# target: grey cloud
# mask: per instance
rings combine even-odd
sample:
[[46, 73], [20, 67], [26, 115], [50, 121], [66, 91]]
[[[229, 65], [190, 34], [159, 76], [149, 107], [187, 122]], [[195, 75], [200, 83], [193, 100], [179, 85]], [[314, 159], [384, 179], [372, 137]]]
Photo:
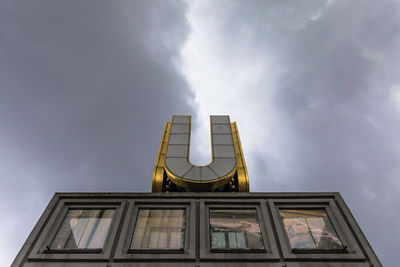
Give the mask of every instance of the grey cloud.
[[[297, 189], [317, 191], [322, 190], [340, 191], [348, 202], [378, 254], [388, 266], [395, 266], [394, 259], [396, 243], [400, 240], [400, 228], [391, 222], [400, 220], [400, 215], [392, 211], [400, 204], [396, 196], [399, 192], [399, 184], [395, 178], [399, 170], [399, 114], [392, 105], [389, 97], [392, 84], [398, 83], [398, 75], [391, 75], [392, 68], [398, 61], [396, 40], [400, 26], [399, 16], [390, 10], [400, 10], [397, 3], [377, 5], [372, 2], [360, 2], [352, 3], [339, 1], [326, 10], [317, 23], [311, 24], [291, 39], [287, 55], [287, 73], [283, 78], [276, 93], [276, 109], [283, 113], [284, 121], [289, 124], [293, 135], [296, 164], [302, 172], [300, 176], [286, 177], [295, 183]], [[380, 25], [392, 25], [392, 33], [382, 38], [384, 28], [370, 27], [369, 35], [365, 35], [365, 28], [371, 25], [371, 17]], [[377, 45], [371, 40], [381, 40], [386, 46]], [[351, 14], [342, 15], [345, 10], [354, 10]], [[383, 225], [390, 229], [390, 233], [383, 230]], [[390, 61], [389, 66], [381, 62]]]
[[274, 89], [263, 87], [263, 81], [249, 90], [248, 94], [256, 96], [273, 106], [267, 109], [259, 105], [260, 112], [273, 111], [272, 138], [277, 148], [268, 153], [268, 146], [260, 145], [258, 151], [246, 152], [250, 178], [258, 191], [337, 191], [341, 192], [384, 264], [388, 266], [396, 266], [396, 247], [400, 240], [400, 227], [396, 223], [400, 218], [397, 208], [400, 204], [398, 197], [400, 184], [397, 178], [400, 164], [400, 123], [399, 108], [392, 99], [393, 87], [399, 85], [400, 4], [395, 1], [339, 1], [311, 1], [305, 2], [281, 1], [277, 2], [253, 1], [226, 1], [214, 8], [217, 17], [223, 17], [217, 23], [220, 45], [232, 45], [222, 51], [226, 57], [251, 57], [264, 60], [265, 66], [273, 66], [274, 73], [264, 73], [274, 78]]
[[[0, 178], [2, 182], [2, 203], [13, 203], [1, 206], [1, 214], [7, 214], [1, 236], [16, 240], [3, 251], [11, 261], [54, 191], [149, 191], [153, 166], [164, 122], [173, 114], [196, 114], [192, 106], [193, 97], [183, 77], [174, 69], [179, 63], [180, 50], [190, 31], [186, 18], [186, 5], [176, 1], [97, 1], [93, 2], [71, 1], [8, 1], [0, 5]], [[268, 140], [260, 140], [260, 148], [245, 152], [252, 188], [261, 191], [337, 191], [341, 192], [384, 265], [396, 266], [396, 247], [400, 240], [399, 218], [399, 141], [400, 126], [399, 108], [391, 98], [395, 86], [399, 85], [399, 34], [400, 28], [399, 3], [395, 1], [309, 1], [305, 2], [281, 1], [230, 1], [214, 1], [207, 13], [220, 46], [219, 56], [226, 61], [238, 58], [255, 58], [274, 68], [263, 76], [273, 77], [273, 88], [265, 88], [263, 79], [246, 93], [254, 97], [254, 103], [245, 103], [263, 114], [269, 112], [273, 119], [269, 125], [275, 149], [269, 151]], [[243, 132], [242, 123], [238, 120], [239, 132]], [[194, 116], [194, 128], [199, 124]], [[243, 144], [247, 137], [241, 135]]]
[[[188, 88], [185, 80], [176, 70], [180, 49], [190, 31], [185, 16], [186, 4], [176, 1], [90, 1], [10, 1], [1, 4], [0, 10], [0, 69], [0, 137], [2, 165], [0, 175], [3, 185], [1, 199], [9, 207], [1, 207], [5, 214], [10, 214], [6, 224], [14, 226], [11, 231], [2, 226], [2, 235], [14, 240], [11, 244], [3, 242], [8, 246], [1, 258], [13, 259], [51, 196], [56, 191], [150, 191], [152, 172], [164, 123], [173, 114], [193, 114], [193, 109], [188, 103], [193, 96]], [[25, 212], [26, 220], [21, 219]]]

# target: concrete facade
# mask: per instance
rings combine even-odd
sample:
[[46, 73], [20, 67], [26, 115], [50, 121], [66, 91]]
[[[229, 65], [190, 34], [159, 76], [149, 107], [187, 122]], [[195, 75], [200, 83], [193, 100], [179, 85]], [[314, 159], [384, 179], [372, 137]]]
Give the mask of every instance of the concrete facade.
[[[211, 266], [230, 266], [317, 267], [361, 267], [382, 266], [351, 213], [339, 193], [210, 193], [197, 193], [182, 192], [178, 193], [56, 193], [11, 265], [17, 267], [62, 267], [66, 266], [83, 267], [176, 266], [206, 267]], [[185, 209], [186, 219], [184, 250], [172, 253], [155, 251], [136, 253], [128, 251], [132, 237], [139, 208], [174, 208]], [[209, 210], [213, 208], [242, 209], [256, 209], [265, 248], [265, 251], [229, 251], [215, 252], [210, 249]], [[279, 208], [308, 209], [322, 209], [326, 211], [338, 236], [345, 247], [342, 251], [328, 252], [307, 250], [300, 253], [291, 249], [279, 212]], [[68, 209], [113, 208], [115, 212], [103, 249], [98, 250], [52, 251], [48, 248], [57, 233]]]

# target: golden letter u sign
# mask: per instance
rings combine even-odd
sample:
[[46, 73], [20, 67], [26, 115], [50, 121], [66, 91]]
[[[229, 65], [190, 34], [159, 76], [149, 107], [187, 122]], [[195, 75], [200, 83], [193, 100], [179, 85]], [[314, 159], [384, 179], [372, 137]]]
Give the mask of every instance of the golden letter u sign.
[[174, 115], [171, 122], [166, 123], [157, 158], [153, 175], [152, 192], [170, 192], [203, 191], [212, 192], [216, 191], [229, 192], [248, 192], [249, 190], [247, 171], [240, 142], [236, 123], [230, 123], [229, 116], [210, 116], [211, 124], [212, 156], [212, 162], [204, 166], [197, 166], [190, 163], [189, 158], [191, 123], [191, 116]]

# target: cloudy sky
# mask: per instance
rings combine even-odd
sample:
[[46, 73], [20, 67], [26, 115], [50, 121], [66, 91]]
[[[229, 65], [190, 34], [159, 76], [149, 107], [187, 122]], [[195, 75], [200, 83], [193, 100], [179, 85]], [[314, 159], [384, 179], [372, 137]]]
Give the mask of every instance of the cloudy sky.
[[241, 0], [197, 1], [83, 1], [79, 0], [59, 1], [0, 1], [0, 207], [0, 266], [6, 266], [11, 263], [55, 191], [117, 191], [150, 192], [153, 168], [164, 124], [174, 114], [193, 114], [192, 163], [207, 164], [211, 159], [208, 115], [213, 114], [228, 114], [238, 125], [249, 173], [251, 191], [340, 191], [384, 266], [396, 266], [400, 238], [400, 179], [400, 1], [370, 0], [248, 1]]

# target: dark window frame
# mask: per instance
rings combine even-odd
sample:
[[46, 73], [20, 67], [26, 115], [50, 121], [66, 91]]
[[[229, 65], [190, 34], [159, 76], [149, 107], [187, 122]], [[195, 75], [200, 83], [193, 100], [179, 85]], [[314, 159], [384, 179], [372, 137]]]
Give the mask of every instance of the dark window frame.
[[[261, 199], [240, 199], [239, 201], [234, 199], [214, 200], [206, 200], [200, 200], [199, 220], [200, 218], [200, 258], [208, 260], [223, 260], [234, 261], [239, 260], [248, 255], [255, 260], [274, 260], [279, 259], [279, 254], [274, 237], [273, 228], [269, 222], [271, 221], [265, 200]], [[264, 250], [256, 249], [211, 249], [211, 242], [210, 214], [210, 209], [220, 209], [224, 210], [228, 209], [237, 210], [255, 209], [259, 224], [264, 246]]]
[[[302, 260], [319, 260], [323, 259], [332, 260], [338, 260], [347, 259], [349, 260], [358, 259], [356, 260], [365, 259], [353, 236], [350, 229], [345, 221], [343, 216], [335, 203], [334, 199], [290, 199], [278, 199], [268, 201], [277, 233], [279, 242], [282, 249], [282, 254], [285, 259]], [[307, 249], [292, 249], [280, 214], [280, 209], [321, 209], [325, 210], [332, 225], [343, 245], [343, 249], [335, 250]], [[339, 223], [340, 221], [344, 223]]]
[[[348, 253], [347, 246], [344, 241], [342, 237], [339, 234], [337, 229], [332, 221], [332, 215], [329, 206], [321, 205], [323, 206], [307, 207], [301, 207], [289, 208], [281, 206], [282, 207], [278, 207], [280, 218], [282, 229], [284, 230], [285, 236], [290, 248], [291, 249], [293, 253]], [[293, 248], [291, 247], [289, 238], [284, 225], [282, 216], [280, 214], [281, 209], [282, 210], [323, 210], [327, 215], [328, 219], [330, 222], [335, 232], [341, 243], [342, 247], [342, 249], [329, 249], [307, 248]]]
[[[44, 253], [54, 254], [61, 253], [100, 253], [104, 250], [104, 246], [107, 242], [109, 238], [113, 224], [115, 220], [116, 212], [116, 207], [114, 206], [106, 207], [100, 206], [102, 207], [96, 207], [92, 206], [88, 207], [84, 206], [72, 206], [68, 207], [67, 207], [66, 211], [63, 211], [63, 218], [61, 221], [61, 223], [58, 228], [53, 237], [50, 241], [48, 245], [46, 245], [46, 249]], [[70, 210], [114, 210], [114, 212], [110, 226], [102, 248], [77, 248], [59, 249], [51, 248], [51, 247], [67, 216]]]
[[[116, 238], [118, 225], [121, 223], [123, 213], [126, 201], [108, 199], [93, 201], [87, 199], [85, 200], [77, 200], [61, 199], [53, 212], [50, 216], [48, 221], [45, 225], [43, 230], [29, 256], [29, 259], [35, 259], [64, 260], [91, 260], [104, 261], [110, 257], [113, 244]], [[80, 248], [74, 249], [52, 249], [51, 245], [67, 215], [69, 210], [81, 210], [99, 209], [111, 209], [115, 210], [106, 238], [102, 249], [84, 249]]]
[[[196, 225], [197, 223], [195, 217], [195, 200], [168, 199], [161, 202], [156, 200], [135, 199], [128, 202], [128, 209], [125, 222], [122, 228], [119, 241], [115, 253], [115, 259], [120, 260], [150, 260], [154, 259], [161, 260], [176, 259], [187, 260], [191, 260], [195, 259], [195, 245]], [[138, 213], [140, 208], [145, 209], [185, 209], [185, 224], [184, 249], [131, 249], [131, 245], [137, 221]]]
[[[209, 207], [207, 208], [208, 218], [208, 231], [210, 243], [209, 242], [210, 248], [210, 252], [215, 253], [258, 253], [263, 252], [265, 253], [267, 251], [266, 246], [265, 238], [266, 234], [264, 234], [261, 226], [260, 219], [260, 215], [259, 215], [261, 212], [258, 207], [250, 207], [246, 206], [245, 208], [239, 207], [226, 207], [222, 208], [216, 207]], [[262, 242], [264, 246], [265, 247], [262, 249], [240, 248], [212, 248], [211, 244], [212, 240], [212, 238], [211, 233], [212, 235], [211, 226], [211, 218], [210, 211], [213, 210], [254, 210], [256, 211], [256, 215], [262, 237]], [[227, 244], [229, 243], [228, 232], [224, 232], [225, 234], [225, 239], [228, 241]], [[246, 232], [237, 231], [229, 231], [231, 232], [244, 233], [246, 236]], [[248, 241], [245, 238], [246, 242]]]
[[[190, 218], [187, 207], [182, 207], [178, 205], [179, 206], [175, 206], [153, 207], [154, 206], [149, 207], [143, 206], [139, 207], [136, 209], [135, 220], [132, 233], [131, 240], [129, 243], [129, 246], [128, 253], [141, 253], [145, 254], [154, 253], [184, 253], [185, 249], [185, 246], [188, 241], [187, 238], [187, 222]], [[178, 210], [180, 209], [185, 211], [185, 222], [183, 248], [179, 249], [149, 249], [145, 248], [137, 249], [133, 249], [131, 248], [133, 240], [134, 235], [136, 228], [139, 212], [141, 209], [154, 210]]]

